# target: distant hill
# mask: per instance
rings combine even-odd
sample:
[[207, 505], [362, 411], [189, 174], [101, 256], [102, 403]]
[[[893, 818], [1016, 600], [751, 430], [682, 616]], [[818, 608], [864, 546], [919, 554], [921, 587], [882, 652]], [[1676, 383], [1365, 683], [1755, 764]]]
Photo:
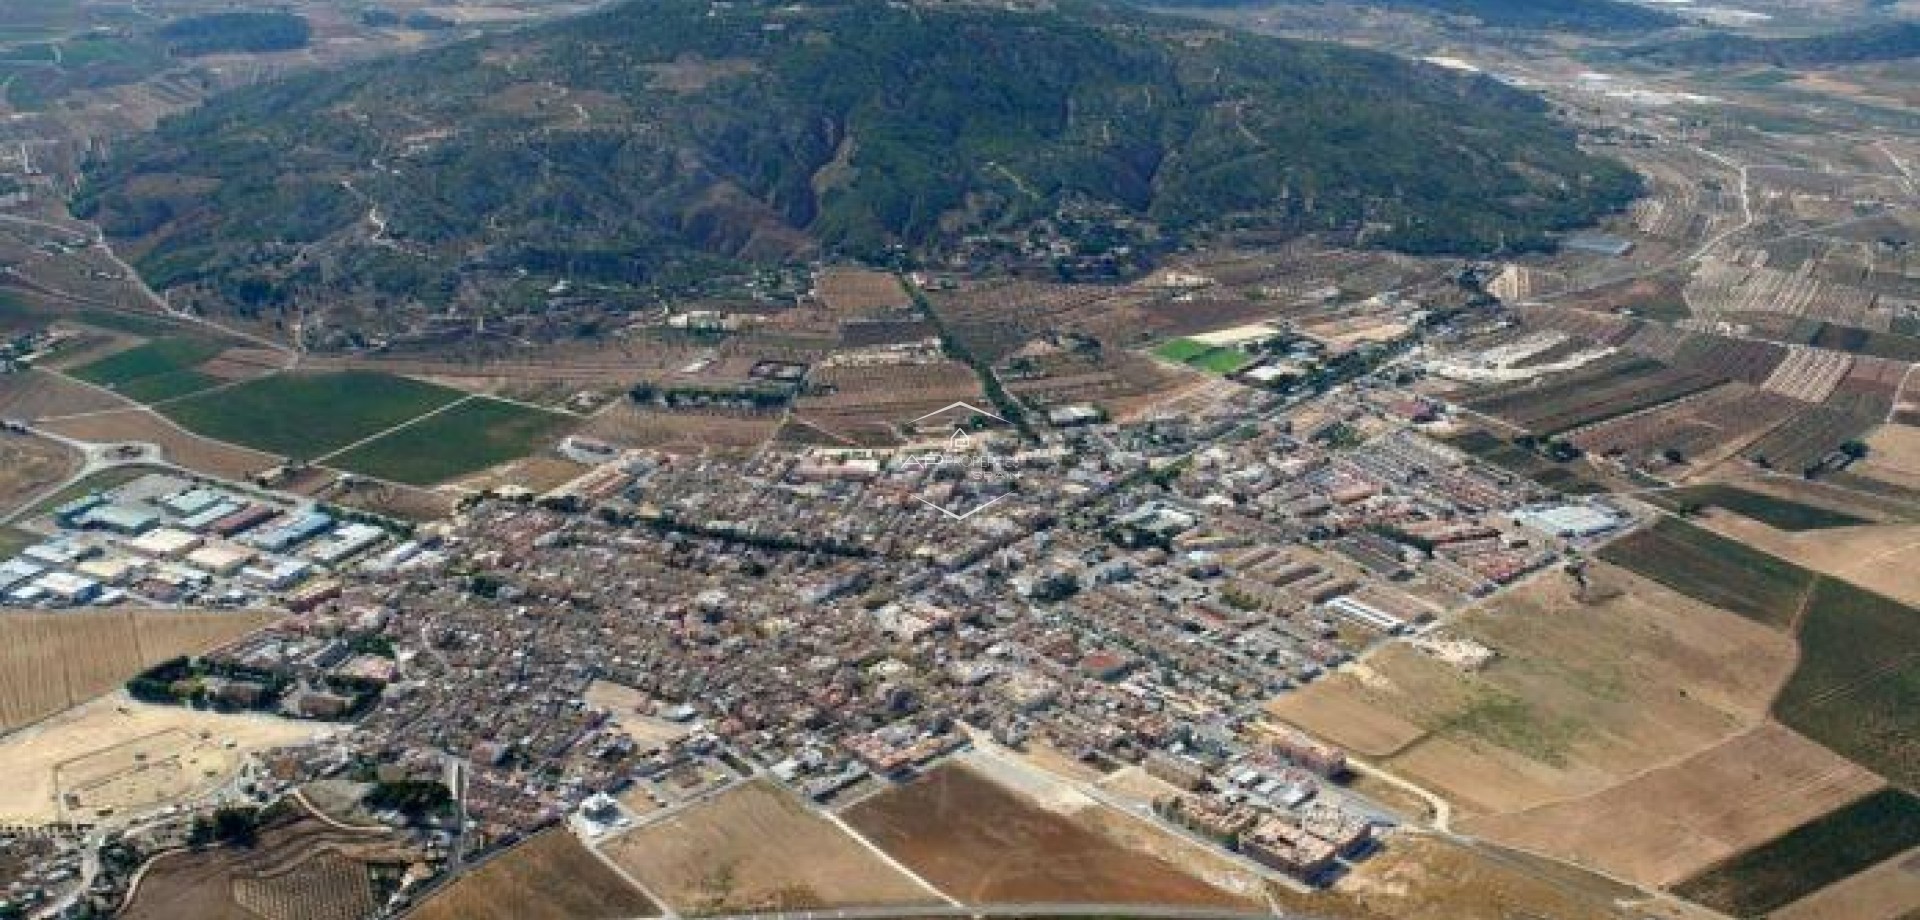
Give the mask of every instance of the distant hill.
[[[1678, 26], [1683, 20], [1665, 12], [1623, 0], [1339, 0], [1357, 5], [1383, 7], [1474, 19], [1487, 28], [1598, 33], [1643, 32]], [[1141, 0], [1142, 5], [1172, 9], [1274, 5], [1274, 0]], [[1325, 0], [1284, 0], [1293, 4], [1317, 4]]]
[[1640, 46], [1626, 52], [1628, 56], [1649, 62], [1674, 66], [1764, 64], [1782, 67], [1831, 65], [1920, 58], [1920, 23], [1905, 22], [1876, 25], [1808, 37], [1763, 39], [1731, 34], [1716, 34], [1698, 38]]
[[251, 87], [169, 120], [96, 166], [75, 203], [132, 254], [149, 281], [206, 308], [271, 314], [297, 303], [360, 304], [385, 317], [463, 302], [537, 303], [543, 277], [618, 286], [664, 283], [727, 265], [829, 255], [939, 254], [965, 234], [1018, 231], [1068, 212], [1150, 222], [1176, 235], [1224, 225], [1297, 231], [1366, 229], [1371, 241], [1418, 252], [1482, 252], [1544, 245], [1548, 233], [1586, 223], [1637, 195], [1639, 180], [1620, 164], [1583, 153], [1538, 97], [1484, 79], [1339, 46], [1265, 38], [1109, 5], [1066, 0], [1047, 12], [947, 3], [916, 5], [849, 0], [806, 4], [656, 0], [378, 64]]

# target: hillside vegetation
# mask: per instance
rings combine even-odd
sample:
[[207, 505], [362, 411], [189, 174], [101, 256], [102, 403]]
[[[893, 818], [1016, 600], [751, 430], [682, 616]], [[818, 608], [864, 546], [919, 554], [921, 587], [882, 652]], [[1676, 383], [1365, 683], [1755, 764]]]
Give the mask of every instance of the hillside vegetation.
[[269, 314], [299, 300], [355, 298], [389, 317], [396, 307], [438, 307], [523, 276], [638, 285], [694, 275], [720, 262], [937, 251], [967, 233], [1020, 229], [1068, 210], [1150, 222], [1176, 234], [1220, 225], [1365, 232], [1369, 242], [1427, 252], [1529, 248], [1630, 200], [1640, 185], [1629, 169], [1583, 153], [1538, 97], [1483, 79], [1337, 46], [1272, 39], [1105, 5], [1071, 1], [1049, 11], [852, 1], [801, 6], [661, 0], [351, 70], [312, 74], [236, 92], [166, 123], [97, 166], [75, 204], [135, 254], [148, 280], [210, 308]]
[[[1643, 32], [1680, 25], [1681, 19], [1662, 11], [1622, 0], [1372, 0], [1367, 5], [1433, 14], [1457, 20], [1467, 20], [1484, 27], [1506, 29], [1571, 31], [1591, 34], [1602, 33]], [[1170, 8], [1217, 8], [1247, 6], [1272, 6], [1271, 0], [1160, 0], [1142, 5]], [[1325, 4], [1329, 0], [1290, 0], [1294, 5]]]
[[1920, 23], [1906, 22], [1870, 26], [1807, 37], [1764, 38], [1722, 33], [1678, 41], [1646, 45], [1628, 51], [1629, 55], [1649, 62], [1673, 66], [1764, 64], [1780, 67], [1798, 67], [1887, 61], [1920, 57]]

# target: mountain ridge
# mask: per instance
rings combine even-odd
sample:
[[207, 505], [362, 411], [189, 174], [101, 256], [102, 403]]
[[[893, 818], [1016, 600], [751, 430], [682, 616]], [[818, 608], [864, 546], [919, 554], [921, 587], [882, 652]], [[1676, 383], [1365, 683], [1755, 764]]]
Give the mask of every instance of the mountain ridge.
[[440, 308], [519, 273], [627, 284], [658, 284], [732, 264], [800, 258], [934, 256], [969, 234], [1013, 233], [1071, 211], [1187, 232], [1222, 226], [1364, 232], [1372, 242], [1418, 252], [1477, 252], [1545, 246], [1551, 232], [1585, 223], [1633, 198], [1639, 182], [1624, 166], [1583, 153], [1539, 98], [1490, 81], [1339, 46], [1271, 39], [1098, 3], [1069, 2], [1047, 10], [845, 2], [791, 6], [663, 0], [622, 5], [574, 19], [349, 71], [318, 73], [239, 91], [174, 119], [94, 166], [74, 205], [126, 247], [150, 282], [208, 310], [274, 311], [315, 296]]

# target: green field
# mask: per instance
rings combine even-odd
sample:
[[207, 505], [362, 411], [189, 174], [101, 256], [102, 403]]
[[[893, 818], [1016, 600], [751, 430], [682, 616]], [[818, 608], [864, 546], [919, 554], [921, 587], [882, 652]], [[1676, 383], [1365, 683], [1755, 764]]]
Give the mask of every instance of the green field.
[[1818, 577], [1808, 570], [1677, 519], [1663, 518], [1656, 524], [1609, 544], [1599, 552], [1600, 557], [1695, 599], [1782, 629], [1790, 624]]
[[1897, 783], [1909, 787], [1920, 787], [1920, 610], [1831, 578], [1822, 578], [1815, 588], [1799, 633], [1801, 652], [1796, 668], [1774, 703], [1773, 712], [1781, 722]]
[[203, 390], [218, 384], [218, 380], [194, 369], [220, 354], [225, 346], [206, 339], [187, 337], [160, 338], [73, 369], [71, 376], [111, 389], [129, 398], [145, 403], [177, 397]]
[[1155, 349], [1155, 354], [1168, 360], [1185, 363], [1211, 350], [1212, 346], [1184, 338], [1169, 340]]
[[401, 483], [431, 485], [528, 455], [559, 435], [571, 417], [480, 396], [417, 423], [329, 459], [329, 466]]
[[376, 372], [351, 371], [334, 373], [283, 374], [261, 378], [212, 394], [169, 403], [160, 410], [182, 426], [206, 436], [297, 459], [310, 460], [403, 423], [463, 397], [458, 391], [405, 378]]
[[1675, 887], [1676, 893], [1735, 916], [1748, 917], [1766, 913], [1892, 857], [1920, 843], [1920, 798], [1901, 790], [1883, 789], [1719, 864]]
[[1715, 484], [1689, 487], [1648, 496], [1648, 500], [1663, 507], [1677, 511], [1688, 505], [1710, 506], [1724, 509], [1785, 531], [1802, 531], [1870, 524], [1874, 521], [1848, 513], [1732, 486]]
[[1187, 338], [1169, 340], [1153, 350], [1156, 355], [1165, 359], [1182, 363], [1195, 368], [1222, 375], [1231, 374], [1254, 362], [1254, 357], [1237, 348], [1212, 346]]

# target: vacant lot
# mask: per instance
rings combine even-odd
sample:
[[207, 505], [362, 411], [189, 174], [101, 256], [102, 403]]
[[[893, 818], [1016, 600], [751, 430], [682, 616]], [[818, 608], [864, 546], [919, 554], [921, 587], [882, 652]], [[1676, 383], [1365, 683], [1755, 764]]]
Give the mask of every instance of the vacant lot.
[[565, 830], [557, 828], [534, 836], [440, 890], [407, 916], [412, 920], [596, 920], [656, 915], [660, 909]]
[[1699, 603], [1609, 565], [1589, 569], [1590, 590], [1578, 595], [1566, 577], [1541, 577], [1460, 619], [1456, 630], [1497, 650], [1500, 658], [1479, 672], [1467, 673], [1398, 643], [1270, 705], [1272, 714], [1341, 745], [1381, 754], [1390, 767], [1451, 798], [1466, 814], [1504, 814], [1599, 791], [1648, 769], [1698, 752], [1762, 721], [1771, 696], [1792, 668], [1793, 643], [1785, 633]]
[[[120, 692], [92, 701], [0, 739], [0, 761], [8, 765], [8, 783], [0, 789], [0, 822], [42, 823], [63, 819], [63, 810], [56, 790], [68, 779], [67, 771], [76, 766], [85, 772], [111, 758], [113, 749], [139, 739], [172, 739], [180, 743], [177, 753], [188, 754], [211, 745], [218, 749], [219, 764], [203, 753], [194, 760], [200, 768], [190, 777], [182, 775], [171, 793], [185, 793], [227, 780], [239, 758], [247, 752], [305, 742], [333, 730], [318, 723], [292, 721], [264, 715], [228, 715], [182, 707], [142, 704]], [[128, 775], [112, 794], [139, 793], [160, 784], [158, 776], [143, 778]], [[209, 767], [216, 770], [215, 777], [204, 774]]]
[[0, 612], [0, 730], [16, 728], [112, 690], [144, 668], [177, 655], [204, 650], [257, 629], [274, 618], [272, 614], [236, 612], [98, 610], [51, 613], [16, 611]]
[[1761, 846], [1751, 849], [1678, 886], [1675, 891], [1709, 906], [1739, 916], [1756, 916], [1784, 905], [1920, 844], [1920, 798], [1902, 790], [1885, 789], [1801, 826]]
[[416, 856], [391, 834], [383, 830], [352, 831], [333, 828], [291, 804], [265, 822], [253, 847], [225, 847], [203, 852], [178, 851], [160, 856], [149, 866], [120, 917], [137, 920], [356, 920], [373, 915], [379, 902], [370, 872], [373, 865], [404, 866]]
[[1870, 772], [1774, 723], [1767, 723], [1691, 757], [1657, 768], [1593, 795], [1536, 807], [1522, 812], [1467, 822], [1467, 830], [1486, 838], [1569, 859], [1651, 886], [1666, 886], [1699, 872], [1714, 862], [1765, 841], [1879, 788], [1883, 783]]
[[833, 906], [935, 903], [937, 897], [891, 867], [860, 843], [777, 787], [756, 781], [659, 822], [636, 829], [603, 845], [608, 855], [682, 913], [714, 913], [804, 909]]
[[1774, 703], [1774, 714], [1786, 724], [1898, 783], [1910, 787], [1920, 786], [1920, 734], [1915, 731], [1916, 714], [1920, 712], [1920, 611], [1832, 578], [1821, 578], [1809, 602], [1799, 634], [1801, 653], [1797, 667]]
[[377, 372], [349, 371], [317, 374], [283, 374], [263, 378], [212, 394], [168, 404], [164, 411], [171, 419], [203, 435], [284, 456], [310, 459], [341, 448], [415, 418], [462, 397], [458, 391]]
[[1791, 624], [1813, 584], [1813, 573], [1786, 561], [1682, 521], [1665, 517], [1654, 525], [1608, 545], [1599, 556], [1698, 600], [1736, 613], [1781, 629]]
[[218, 384], [220, 379], [197, 370], [199, 366], [215, 358], [224, 350], [224, 346], [206, 339], [187, 337], [168, 337], [154, 340], [72, 369], [69, 373], [82, 380], [105, 387], [134, 400], [145, 403], [174, 398], [203, 390]]
[[858, 830], [943, 891], [967, 903], [1080, 901], [1237, 907], [1245, 903], [1206, 884], [1168, 862], [1126, 847], [1062, 814], [1049, 811], [968, 768], [948, 763], [904, 786], [857, 804], [845, 816]]
[[520, 458], [553, 442], [574, 421], [572, 417], [484, 397], [474, 397], [442, 412], [328, 459], [329, 466], [406, 484], [430, 485]]
[[65, 479], [80, 468], [80, 458], [76, 452], [59, 444], [37, 438], [12, 435], [0, 435], [0, 512], [7, 512], [29, 502], [36, 496]]
[[1672, 511], [1689, 506], [1708, 506], [1724, 509], [1761, 522], [1777, 529], [1795, 532], [1871, 524], [1871, 520], [1839, 510], [1732, 486], [1715, 484], [1690, 487], [1657, 494], [1649, 499]]

